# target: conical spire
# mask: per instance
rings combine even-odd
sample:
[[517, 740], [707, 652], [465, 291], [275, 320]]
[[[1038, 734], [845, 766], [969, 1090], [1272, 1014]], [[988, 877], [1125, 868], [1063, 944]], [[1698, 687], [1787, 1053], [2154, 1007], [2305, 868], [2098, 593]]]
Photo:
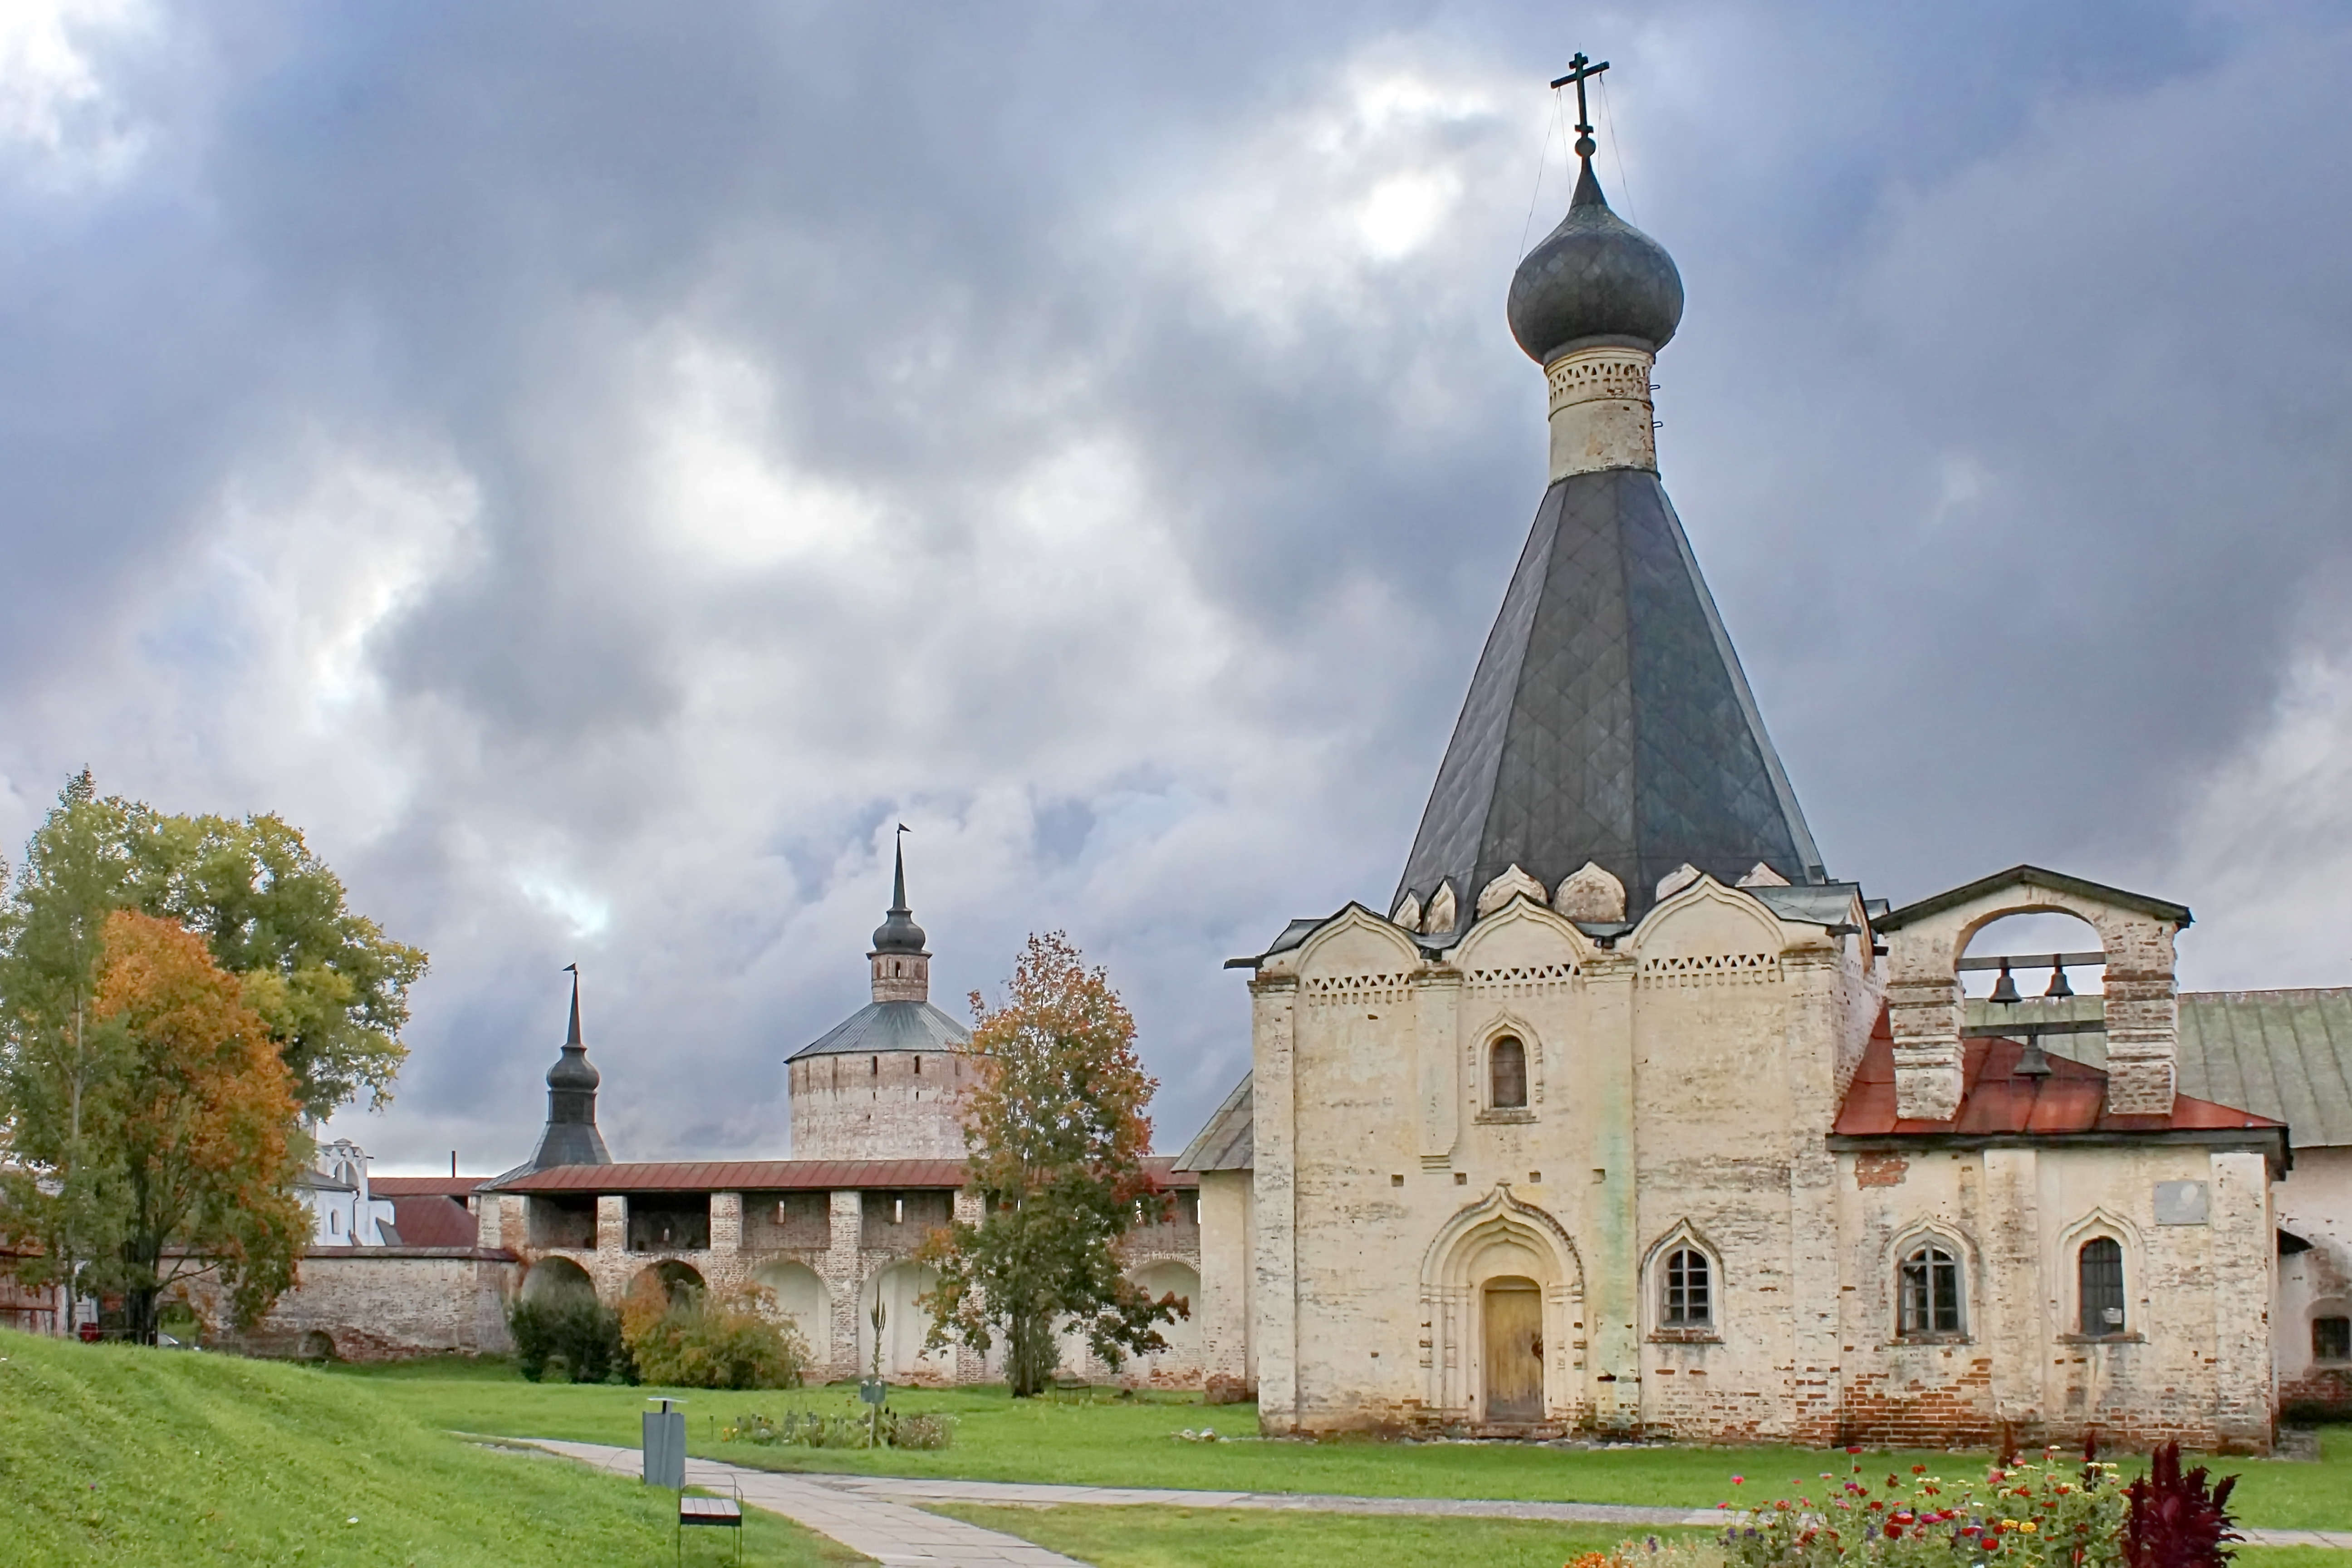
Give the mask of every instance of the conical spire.
[[908, 830], [901, 826], [895, 854], [893, 902], [887, 911], [886, 921], [873, 934], [873, 949], [876, 953], [914, 954], [924, 952], [926, 934], [921, 927], [914, 922], [908, 904], [903, 852], [903, 834]]
[[549, 1089], [549, 1120], [530, 1170], [562, 1165], [611, 1163], [611, 1159], [595, 1122], [595, 1101], [602, 1077], [586, 1058], [582, 1027], [577, 963], [565, 966], [572, 978], [568, 1033], [557, 1061], [545, 1077]]

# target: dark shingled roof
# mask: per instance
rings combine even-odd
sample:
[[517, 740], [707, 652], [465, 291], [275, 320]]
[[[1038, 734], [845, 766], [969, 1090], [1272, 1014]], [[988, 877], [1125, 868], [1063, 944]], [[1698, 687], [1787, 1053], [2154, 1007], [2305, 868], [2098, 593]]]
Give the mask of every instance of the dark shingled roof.
[[1251, 1170], [1254, 1166], [1254, 1072], [1247, 1072], [1176, 1161], [1176, 1169], [1191, 1172]]
[[795, 1060], [827, 1055], [958, 1050], [969, 1045], [971, 1032], [949, 1015], [927, 1002], [890, 1001], [871, 1003], [787, 1059]]
[[1391, 907], [1410, 891], [1426, 907], [1441, 882], [1450, 879], [1464, 925], [1482, 889], [1515, 863], [1552, 889], [1591, 859], [1625, 884], [1630, 919], [1652, 905], [1656, 883], [1684, 862], [1732, 884], [1761, 860], [1795, 884], [1820, 880], [1818, 854], [1677, 518], [1654, 472], [1618, 468], [1568, 476], [1548, 490], [1472, 681]]

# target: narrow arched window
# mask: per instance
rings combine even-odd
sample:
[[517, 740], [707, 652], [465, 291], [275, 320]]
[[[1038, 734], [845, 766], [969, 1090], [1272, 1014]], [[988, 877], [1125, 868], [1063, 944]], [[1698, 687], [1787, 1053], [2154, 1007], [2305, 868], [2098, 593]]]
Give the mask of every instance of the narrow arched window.
[[1671, 1328], [1707, 1327], [1712, 1325], [1712, 1299], [1710, 1261], [1705, 1253], [1687, 1246], [1671, 1250], [1665, 1258], [1663, 1278], [1662, 1325]]
[[1491, 1104], [1496, 1109], [1524, 1108], [1528, 1102], [1528, 1083], [1526, 1054], [1523, 1043], [1515, 1037], [1506, 1036], [1496, 1040], [1490, 1049], [1490, 1071]]
[[2080, 1306], [2080, 1332], [2086, 1336], [2119, 1335], [2126, 1331], [2126, 1321], [2122, 1249], [2116, 1239], [2098, 1236], [2085, 1241], [2078, 1251], [2078, 1278]]
[[1899, 1328], [1904, 1334], [1956, 1333], [1963, 1331], [1960, 1263], [1952, 1250], [1938, 1242], [1920, 1246], [1905, 1258], [1900, 1267], [1899, 1293]]

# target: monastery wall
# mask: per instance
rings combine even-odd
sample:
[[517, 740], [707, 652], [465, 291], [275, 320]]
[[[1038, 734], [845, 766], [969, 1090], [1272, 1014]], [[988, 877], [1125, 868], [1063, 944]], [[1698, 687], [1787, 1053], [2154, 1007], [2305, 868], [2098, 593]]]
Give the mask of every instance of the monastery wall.
[[223, 1349], [263, 1357], [331, 1357], [362, 1363], [441, 1353], [502, 1353], [511, 1350], [503, 1305], [520, 1272], [514, 1260], [462, 1248], [312, 1248], [299, 1263], [299, 1279], [250, 1331], [235, 1331], [223, 1291], [210, 1278], [187, 1282], [186, 1301], [208, 1327], [206, 1340]]

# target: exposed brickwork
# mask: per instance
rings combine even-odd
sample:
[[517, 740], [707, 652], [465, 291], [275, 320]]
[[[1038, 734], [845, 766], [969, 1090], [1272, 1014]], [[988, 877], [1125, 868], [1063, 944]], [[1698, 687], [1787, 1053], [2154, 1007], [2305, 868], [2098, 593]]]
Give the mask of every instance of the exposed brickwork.
[[1854, 1182], [1858, 1188], [1900, 1186], [1908, 1167], [1908, 1159], [1897, 1154], [1880, 1152], [1865, 1152], [1857, 1156], [1854, 1164]]

